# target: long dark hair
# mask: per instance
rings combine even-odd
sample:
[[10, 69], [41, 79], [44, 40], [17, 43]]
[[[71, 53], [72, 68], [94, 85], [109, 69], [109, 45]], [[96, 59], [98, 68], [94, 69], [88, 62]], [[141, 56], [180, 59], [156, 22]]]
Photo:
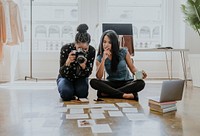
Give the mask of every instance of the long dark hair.
[[80, 24], [77, 28], [78, 33], [76, 34], [75, 38], [75, 42], [78, 43], [86, 43], [87, 42], [89, 44], [91, 40], [91, 37], [89, 33], [87, 33], [88, 28], [87, 24]]
[[105, 36], [108, 36], [110, 40], [111, 44], [111, 51], [112, 55], [111, 66], [111, 70], [115, 72], [117, 69], [117, 68], [119, 61], [119, 45], [118, 36], [114, 30], [108, 30], [104, 32], [101, 37], [99, 47], [97, 56], [98, 55], [103, 55], [104, 50], [103, 47], [103, 41]]

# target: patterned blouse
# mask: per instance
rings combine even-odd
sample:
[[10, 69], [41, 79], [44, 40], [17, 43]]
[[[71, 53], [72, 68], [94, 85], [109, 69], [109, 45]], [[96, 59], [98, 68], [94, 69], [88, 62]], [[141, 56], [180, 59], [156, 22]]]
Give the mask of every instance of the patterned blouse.
[[65, 45], [61, 48], [60, 55], [60, 67], [58, 79], [60, 77], [64, 77], [71, 81], [73, 81], [78, 78], [83, 77], [89, 77], [91, 75], [93, 67], [93, 65], [95, 57], [95, 48], [90, 45], [89, 44], [89, 49], [86, 56], [85, 57], [87, 58], [86, 67], [85, 69], [82, 69], [79, 64], [76, 60], [73, 62], [68, 66], [65, 65], [65, 63], [67, 59], [69, 54], [72, 50], [76, 50], [75, 45], [74, 43], [70, 43]]

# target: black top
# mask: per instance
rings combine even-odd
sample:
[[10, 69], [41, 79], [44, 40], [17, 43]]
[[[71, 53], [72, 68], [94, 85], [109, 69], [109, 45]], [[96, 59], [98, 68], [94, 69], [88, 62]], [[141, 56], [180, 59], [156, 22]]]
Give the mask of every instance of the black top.
[[85, 69], [82, 69], [79, 64], [76, 60], [73, 62], [68, 66], [65, 65], [65, 63], [67, 59], [69, 54], [72, 50], [76, 50], [75, 45], [74, 43], [70, 43], [65, 45], [61, 48], [60, 55], [60, 67], [58, 79], [60, 77], [64, 77], [70, 80], [71, 81], [73, 81], [78, 78], [83, 77], [89, 77], [91, 75], [93, 67], [93, 65], [95, 57], [95, 48], [90, 45], [89, 44], [89, 49], [86, 56], [85, 57], [87, 58], [86, 67]]

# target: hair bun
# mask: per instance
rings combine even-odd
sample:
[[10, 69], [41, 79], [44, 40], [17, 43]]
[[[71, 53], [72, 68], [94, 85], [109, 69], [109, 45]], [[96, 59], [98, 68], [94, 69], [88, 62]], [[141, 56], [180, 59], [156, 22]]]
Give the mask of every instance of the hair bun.
[[88, 28], [89, 27], [85, 24], [81, 24], [77, 27], [77, 31], [80, 33], [84, 33], [87, 32]]

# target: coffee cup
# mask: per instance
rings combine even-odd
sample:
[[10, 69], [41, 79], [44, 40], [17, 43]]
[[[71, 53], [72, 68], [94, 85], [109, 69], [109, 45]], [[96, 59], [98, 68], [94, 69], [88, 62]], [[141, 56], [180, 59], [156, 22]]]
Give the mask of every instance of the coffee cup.
[[136, 79], [139, 80], [139, 79], [143, 79], [143, 72], [141, 71], [136, 71], [135, 74]]

